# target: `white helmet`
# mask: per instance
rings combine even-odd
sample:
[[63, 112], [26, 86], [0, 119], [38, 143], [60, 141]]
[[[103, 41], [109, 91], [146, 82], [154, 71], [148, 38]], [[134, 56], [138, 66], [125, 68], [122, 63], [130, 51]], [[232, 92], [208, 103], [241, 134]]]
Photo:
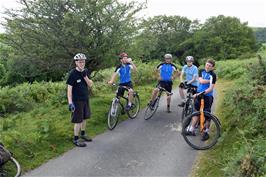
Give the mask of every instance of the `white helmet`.
[[86, 54], [81, 53], [77, 53], [74, 57], [74, 60], [86, 60], [87, 59], [85, 55]]
[[172, 55], [170, 54], [165, 54], [164, 57], [166, 59], [172, 59]]
[[187, 56], [186, 58], [186, 62], [194, 62], [194, 60], [193, 56]]

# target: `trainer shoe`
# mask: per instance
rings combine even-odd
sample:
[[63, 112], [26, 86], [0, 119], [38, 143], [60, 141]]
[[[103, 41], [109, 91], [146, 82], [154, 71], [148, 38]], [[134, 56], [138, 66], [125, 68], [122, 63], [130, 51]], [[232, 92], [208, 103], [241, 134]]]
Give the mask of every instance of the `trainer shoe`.
[[194, 131], [190, 131], [188, 130], [184, 133], [188, 136], [196, 136], [196, 135]]
[[85, 135], [81, 135], [80, 138], [88, 142], [91, 142], [92, 140], [89, 136]]
[[73, 140], [73, 144], [77, 146], [78, 147], [86, 147], [86, 144], [85, 143], [78, 140]]
[[203, 141], [205, 141], [209, 139], [209, 134], [206, 132], [204, 132], [201, 139]]

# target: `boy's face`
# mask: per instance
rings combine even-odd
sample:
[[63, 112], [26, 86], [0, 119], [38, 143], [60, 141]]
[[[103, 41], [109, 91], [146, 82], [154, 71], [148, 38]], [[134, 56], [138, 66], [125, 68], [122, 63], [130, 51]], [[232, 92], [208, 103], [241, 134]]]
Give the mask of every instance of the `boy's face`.
[[171, 63], [171, 58], [165, 58], [165, 62], [167, 63]]
[[212, 71], [214, 68], [212, 64], [207, 62], [205, 65], [205, 69], [208, 73], [208, 71]]
[[81, 70], [83, 70], [85, 66], [85, 62], [86, 64], [85, 59], [79, 59], [81, 60], [76, 60], [75, 63], [77, 67]]
[[124, 57], [121, 59], [120, 60], [122, 64], [126, 64], [128, 60], [127, 61], [128, 57], [124, 56], [126, 57]]
[[193, 62], [192, 61], [188, 61], [186, 62], [188, 66], [192, 66]]

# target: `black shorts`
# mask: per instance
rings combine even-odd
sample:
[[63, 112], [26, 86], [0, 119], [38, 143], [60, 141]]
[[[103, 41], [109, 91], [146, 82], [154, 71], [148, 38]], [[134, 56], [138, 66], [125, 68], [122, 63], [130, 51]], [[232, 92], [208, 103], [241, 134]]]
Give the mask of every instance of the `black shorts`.
[[171, 92], [172, 91], [172, 87], [173, 83], [172, 81], [159, 81], [159, 82], [156, 87], [161, 86], [159, 87], [163, 87], [166, 91]]
[[[205, 96], [204, 94], [204, 111], [209, 112], [211, 112], [211, 108], [213, 101], [213, 96]], [[198, 97], [195, 99], [195, 103], [194, 105], [196, 110], [199, 111], [200, 109], [200, 97]]]
[[[119, 96], [123, 96], [125, 91], [126, 90], [128, 89], [121, 87], [119, 87], [117, 91], [117, 95]], [[119, 84], [119, 86], [125, 86], [130, 88], [133, 89], [133, 86], [131, 81], [129, 82]]]
[[76, 111], [72, 112], [71, 118], [71, 122], [74, 123], [82, 123], [83, 121], [84, 120], [90, 118], [91, 113], [89, 103], [89, 101], [74, 101], [73, 103], [75, 106], [75, 110]]

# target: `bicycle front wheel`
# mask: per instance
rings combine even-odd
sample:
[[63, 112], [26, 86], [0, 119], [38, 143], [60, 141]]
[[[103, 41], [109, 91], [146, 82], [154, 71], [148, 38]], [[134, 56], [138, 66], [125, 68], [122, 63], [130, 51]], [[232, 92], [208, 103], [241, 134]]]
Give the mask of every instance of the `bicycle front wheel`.
[[195, 112], [184, 119], [182, 130], [182, 135], [189, 146], [190, 146], [195, 149], [200, 150], [205, 150], [210, 148], [214, 146], [217, 142], [219, 137], [220, 137], [221, 131], [220, 123], [218, 119], [215, 116], [208, 112], [204, 112], [205, 121], [204, 125], [206, 125], [206, 120], [209, 120], [210, 125], [209, 128], [207, 137], [206, 138], [206, 133], [200, 131], [200, 127], [197, 122], [195, 128], [194, 126], [194, 130], [192, 133], [189, 131], [191, 126], [192, 118], [196, 116], [198, 117], [200, 116], [200, 112]]
[[144, 115], [144, 119], [147, 120], [151, 118], [155, 113], [157, 110], [159, 106], [159, 100], [160, 100], [157, 96], [156, 100], [155, 100], [153, 105], [152, 105], [149, 103], [145, 111]]
[[19, 177], [21, 173], [21, 169], [20, 165], [14, 157], [10, 157], [12, 158], [2, 166], [0, 168], [0, 177]]
[[136, 118], [139, 112], [140, 108], [140, 101], [139, 97], [137, 93], [134, 94], [134, 95], [131, 109], [127, 111], [127, 113], [128, 117], [132, 119]]
[[116, 126], [118, 122], [118, 118], [121, 113], [121, 109], [122, 110], [120, 105], [118, 101], [113, 101], [110, 107], [108, 114], [108, 128], [111, 130], [113, 130]]
[[189, 101], [188, 99], [184, 106], [182, 112], [182, 117], [181, 122], [183, 122], [185, 117], [186, 117], [193, 113], [193, 102], [190, 98]]

